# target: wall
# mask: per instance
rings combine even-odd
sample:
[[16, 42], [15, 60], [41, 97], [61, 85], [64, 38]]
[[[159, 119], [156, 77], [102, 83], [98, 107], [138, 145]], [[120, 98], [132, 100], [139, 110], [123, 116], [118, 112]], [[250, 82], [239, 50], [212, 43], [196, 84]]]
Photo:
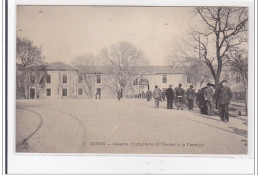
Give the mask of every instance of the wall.
[[[51, 83], [47, 84], [45, 88], [41, 90], [40, 94], [40, 98], [55, 99], [78, 98], [90, 98], [89, 94], [89, 90], [84, 78], [80, 84], [78, 81], [78, 73], [75, 71], [48, 71], [47, 74], [51, 75]], [[190, 85], [190, 83], [187, 83], [187, 74], [167, 74], [167, 82], [163, 84], [162, 78], [164, 74], [152, 74], [148, 75], [142, 75], [143, 78], [149, 80], [149, 89], [153, 91], [156, 84], [161, 89], [168, 89], [169, 85], [173, 85], [173, 88], [177, 87], [181, 83], [186, 91]], [[107, 76], [103, 74], [98, 74], [101, 75], [101, 83], [97, 83], [96, 74], [94, 77], [95, 82], [93, 85], [94, 94], [92, 98], [95, 98], [95, 93], [96, 95], [97, 88], [101, 88], [101, 98], [116, 98], [117, 96], [116, 92], [112, 91], [113, 87], [111, 80]], [[132, 87], [127, 88], [128, 90], [125, 95], [132, 97], [132, 95], [140, 94], [142, 90], [139, 85], [133, 86], [133, 82], [131, 82]], [[62, 88], [67, 88], [67, 97], [62, 97]], [[67, 83], [62, 83], [62, 79], [63, 75], [67, 75]], [[51, 96], [46, 96], [46, 89], [51, 89]], [[82, 87], [82, 95], [78, 95], [78, 89]], [[144, 86], [143, 91], [146, 93], [148, 89], [148, 86]]]
[[[77, 80], [76, 71], [47, 71], [47, 74], [51, 76], [51, 82], [46, 84], [45, 88], [43, 88], [40, 92], [40, 98], [53, 99], [57, 99], [76, 98], [77, 94]], [[62, 89], [65, 88], [67, 89], [67, 97], [63, 96], [62, 95]], [[67, 75], [67, 83], [62, 83], [62, 81], [63, 75]], [[47, 96], [47, 89], [51, 89], [51, 96]]]
[[[163, 83], [163, 75], [166, 75], [164, 74], [152, 74], [148, 75], [145, 75], [141, 78], [146, 79], [149, 81], [149, 88], [152, 92], [154, 89], [156, 84], [161, 90], [169, 88], [169, 85], [173, 85], [173, 88], [177, 87], [179, 84], [180, 82], [182, 85], [184, 86], [182, 86], [185, 90], [189, 88], [190, 84], [191, 83], [187, 83], [187, 75], [185, 74], [167, 74], [167, 82], [165, 83]], [[134, 95], [136, 95], [142, 92], [142, 88], [137, 85], [138, 86], [134, 86]], [[147, 87], [143, 86], [145, 87], [143, 89], [146, 94], [147, 91]], [[128, 95], [131, 96], [132, 92], [130, 92], [132, 91], [128, 92]]]

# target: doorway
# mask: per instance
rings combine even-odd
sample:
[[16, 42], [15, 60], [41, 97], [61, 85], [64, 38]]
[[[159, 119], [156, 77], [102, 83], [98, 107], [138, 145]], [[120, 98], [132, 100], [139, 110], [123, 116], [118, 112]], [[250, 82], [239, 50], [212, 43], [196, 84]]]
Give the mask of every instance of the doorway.
[[35, 89], [34, 88], [30, 88], [30, 99], [35, 99]]

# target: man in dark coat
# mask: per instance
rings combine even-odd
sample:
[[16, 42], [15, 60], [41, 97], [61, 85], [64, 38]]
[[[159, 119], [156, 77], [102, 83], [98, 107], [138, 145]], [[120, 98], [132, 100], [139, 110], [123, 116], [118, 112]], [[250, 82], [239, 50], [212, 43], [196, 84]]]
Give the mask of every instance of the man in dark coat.
[[121, 90], [118, 90], [117, 95], [118, 101], [120, 101], [121, 97]]
[[232, 93], [230, 88], [228, 87], [227, 86], [227, 82], [228, 81], [224, 80], [220, 83], [220, 86], [218, 94], [219, 105], [219, 109], [221, 120], [225, 122], [229, 122], [229, 107], [230, 101], [232, 97]]
[[209, 83], [208, 82], [207, 87], [204, 91], [204, 95], [203, 93], [205, 99], [208, 111], [209, 112], [207, 112], [209, 116], [212, 116], [213, 114], [214, 103], [213, 99], [214, 93], [212, 86], [213, 85]]
[[193, 88], [193, 85], [191, 85], [189, 89], [188, 89], [186, 93], [188, 102], [188, 108], [189, 110], [193, 110], [194, 105], [195, 91]]
[[177, 104], [177, 109], [178, 111], [180, 107], [182, 111], [183, 109], [183, 101], [185, 92], [183, 88], [182, 87], [182, 83], [181, 85], [180, 83], [178, 88], [176, 88], [176, 92]]
[[165, 94], [167, 99], [167, 109], [173, 109], [173, 99], [174, 95], [172, 87], [172, 85], [170, 85], [168, 89], [167, 89]]
[[146, 94], [147, 101], [149, 102], [150, 101], [152, 96], [152, 93], [149, 89]]
[[203, 114], [207, 114], [207, 109], [206, 102], [204, 96], [204, 90], [208, 87], [203, 87], [202, 89], [197, 92], [197, 96], [196, 101], [202, 115]]

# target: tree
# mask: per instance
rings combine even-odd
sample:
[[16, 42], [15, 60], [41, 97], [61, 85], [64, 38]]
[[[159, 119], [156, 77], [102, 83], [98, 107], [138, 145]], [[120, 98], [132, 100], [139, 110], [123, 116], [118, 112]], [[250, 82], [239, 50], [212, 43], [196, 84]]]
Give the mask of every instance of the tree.
[[241, 49], [236, 49], [232, 51], [229, 56], [229, 62], [230, 68], [232, 72], [239, 75], [242, 79], [243, 84], [245, 92], [245, 97], [246, 113], [247, 115], [248, 97], [248, 61], [248, 51], [245, 49], [239, 50]]
[[[16, 60], [17, 64], [16, 71], [17, 69], [16, 78], [16, 84], [17, 84], [16, 88], [17, 94], [17, 98], [29, 98], [29, 94], [30, 88], [33, 85], [37, 85], [34, 83], [38, 83], [37, 86], [41, 87], [44, 85], [44, 81], [42, 81], [43, 78], [46, 74], [45, 68], [43, 64], [43, 60], [46, 58], [42, 56], [42, 52], [41, 49], [34, 45], [32, 41], [28, 39], [18, 37], [16, 39]], [[36, 67], [40, 69], [35, 69]], [[37, 67], [37, 66], [41, 66], [42, 67]]]
[[82, 55], [76, 56], [76, 57], [72, 62], [72, 63], [79, 71], [79, 75], [83, 76], [84, 81], [86, 82], [86, 86], [87, 86], [84, 91], [88, 93], [90, 98], [92, 98], [94, 94], [95, 76], [95, 69], [94, 65], [95, 61], [95, 57], [91, 54], [85, 54], [87, 55]]
[[198, 82], [202, 82], [200, 83], [203, 84], [203, 82], [208, 82], [212, 79], [212, 75], [211, 75], [210, 71], [207, 66], [198, 62], [190, 62], [186, 64], [181, 63], [179, 62], [175, 62], [173, 66], [175, 70], [176, 69], [180, 69], [182, 70], [188, 75], [189, 79], [189, 83], [191, 83], [196, 86]]
[[[228, 55], [234, 48], [243, 47], [243, 44], [247, 44], [247, 34], [248, 12], [247, 8], [239, 7], [195, 7], [194, 12], [199, 18], [201, 22], [201, 27], [202, 29], [191, 32], [192, 41], [193, 46], [187, 50], [180, 46], [180, 52], [182, 56], [186, 62], [200, 62], [208, 67], [214, 79], [216, 85], [220, 84], [220, 78], [222, 67], [228, 63]], [[190, 53], [199, 53], [199, 59]]]
[[110, 50], [106, 48], [102, 50], [101, 56], [104, 65], [108, 67], [107, 74], [108, 74], [107, 79], [110, 80], [110, 85], [106, 85], [115, 93], [117, 93], [119, 89], [123, 89], [123, 94], [128, 91], [128, 87], [132, 85], [132, 83], [137, 76], [141, 74], [142, 70], [142, 66], [147, 66], [148, 62], [145, 58], [143, 52], [131, 44], [126, 42], [121, 42], [116, 45], [111, 46]]
[[20, 38], [19, 35], [16, 39], [16, 62], [22, 64], [24, 68], [29, 68], [32, 66], [39, 65], [43, 64], [43, 60], [46, 58], [42, 56], [42, 53], [41, 48], [38, 47], [33, 44], [33, 41], [29, 40], [30, 39]]

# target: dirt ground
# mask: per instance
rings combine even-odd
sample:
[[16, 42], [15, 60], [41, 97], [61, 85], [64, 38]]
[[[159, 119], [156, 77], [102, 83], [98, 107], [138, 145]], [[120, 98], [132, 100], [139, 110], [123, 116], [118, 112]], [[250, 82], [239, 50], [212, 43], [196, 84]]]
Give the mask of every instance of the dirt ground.
[[[225, 123], [220, 121], [218, 116], [211, 117], [199, 114], [199, 110], [189, 111], [187, 109], [181, 110], [172, 110], [166, 109], [166, 102], [162, 102], [159, 109], [154, 109], [154, 101], [147, 102], [143, 99], [122, 99], [120, 102], [115, 99], [100, 99], [96, 100], [76, 99], [70, 99], [66, 100], [17, 100], [16, 123], [16, 147], [17, 152], [50, 153], [118, 153], [169, 154], [247, 154], [247, 116], [231, 117], [229, 123]], [[23, 144], [23, 140], [32, 134], [38, 127], [39, 129]]]

